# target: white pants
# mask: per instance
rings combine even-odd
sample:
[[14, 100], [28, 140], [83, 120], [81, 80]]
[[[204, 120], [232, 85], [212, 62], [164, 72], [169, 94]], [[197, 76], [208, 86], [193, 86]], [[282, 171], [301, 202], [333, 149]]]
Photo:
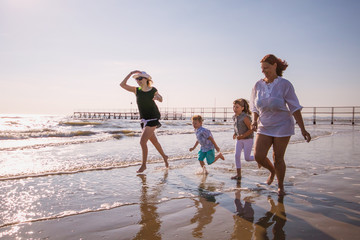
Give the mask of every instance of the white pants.
[[244, 151], [244, 157], [246, 161], [254, 161], [254, 156], [250, 156], [253, 145], [253, 138], [248, 138], [250, 139], [246, 139], [236, 140], [235, 153], [235, 158], [236, 168], [241, 168], [241, 153], [243, 149]]

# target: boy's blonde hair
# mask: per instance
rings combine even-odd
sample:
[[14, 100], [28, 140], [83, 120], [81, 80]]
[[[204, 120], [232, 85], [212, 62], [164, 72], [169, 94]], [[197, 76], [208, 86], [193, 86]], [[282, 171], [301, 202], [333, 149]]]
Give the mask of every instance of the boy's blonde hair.
[[196, 120], [200, 122], [203, 122], [203, 119], [201, 115], [194, 115], [194, 117], [193, 115], [191, 119], [192, 121]]

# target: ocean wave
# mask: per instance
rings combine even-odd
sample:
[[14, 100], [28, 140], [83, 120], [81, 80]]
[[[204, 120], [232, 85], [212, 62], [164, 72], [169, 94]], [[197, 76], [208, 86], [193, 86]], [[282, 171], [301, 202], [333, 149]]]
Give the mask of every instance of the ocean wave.
[[41, 138], [58, 137], [62, 138], [80, 136], [91, 136], [97, 134], [96, 132], [90, 131], [82, 131], [82, 130], [66, 132], [62, 132], [49, 129], [37, 129], [39, 130], [34, 129], [36, 130], [18, 131], [0, 131], [0, 140], [18, 140], [34, 138]]
[[[0, 228], [7, 227], [19, 224], [30, 223], [38, 222], [41, 221], [54, 220], [72, 216], [74, 216], [89, 213], [99, 212], [116, 208], [124, 206], [127, 206], [139, 204], [140, 203], [115, 203], [110, 206], [104, 205], [97, 209], [86, 209], [78, 211], [72, 210], [65, 211], [55, 215], [51, 216], [35, 218], [36, 219], [30, 219], [22, 221], [18, 221], [3, 223], [5, 224], [0, 225]], [[5, 236], [0, 233], [0, 237]]]
[[24, 117], [16, 116], [0, 116], [0, 119], [20, 119]]
[[[122, 207], [130, 206], [134, 205], [138, 205], [142, 204], [137, 201], [135, 202], [127, 202], [121, 203], [123, 202], [105, 203], [101, 204], [100, 207], [92, 209], [91, 208], [87, 208], [82, 210], [67, 210], [54, 215], [35, 218], [31, 218], [26, 220], [20, 221], [6, 222], [0, 225], [0, 228], [2, 228], [20, 224], [40, 222], [41, 221], [55, 220], [68, 217], [81, 215], [89, 213], [93, 213], [106, 211]], [[152, 203], [155, 204], [164, 203], [169, 201], [196, 197], [194, 194], [188, 193], [185, 195], [186, 193], [183, 194], [176, 197], [168, 197], [160, 199]], [[0, 237], [4, 237], [7, 235], [4, 233], [0, 233]], [[147, 202], [150, 203], [152, 202]]]
[[[56, 175], [76, 174], [78, 173], [96, 171], [102, 171], [111, 170], [119, 168], [124, 168], [141, 165], [141, 160], [136, 157], [136, 162], [133, 158], [117, 160], [110, 158], [108, 159], [102, 159], [101, 161], [90, 164], [83, 163], [78, 165], [66, 165], [66, 167], [61, 169], [53, 169], [48, 171], [36, 172], [20, 172], [12, 174], [8, 174], [0, 175], [0, 181], [15, 180], [20, 179], [40, 177], [44, 177]], [[184, 153], [176, 156], [172, 156], [167, 160], [172, 162], [185, 160], [190, 159], [194, 159], [198, 156], [196, 153]], [[163, 162], [163, 158], [157, 158], [153, 159], [148, 159], [148, 164], [154, 164]], [[226, 150], [221, 153], [226, 154], [233, 153], [233, 150]], [[176, 166], [176, 165], [169, 167], [172, 168]]]
[[112, 164], [100, 164], [93, 166], [83, 166], [71, 168], [63, 170], [55, 171], [48, 171], [37, 173], [26, 173], [12, 174], [1, 176], [0, 177], [0, 181], [14, 180], [27, 178], [44, 177], [56, 175], [76, 174], [79, 173], [93, 171], [99, 171], [110, 170], [118, 168], [123, 168], [133, 166], [140, 165], [140, 162], [131, 164], [127, 163], [120, 163], [120, 162], [116, 164], [110, 163]]
[[81, 126], [96, 125], [101, 125], [104, 123], [100, 122], [94, 122], [82, 121], [78, 121], [80, 122], [74, 121], [76, 122], [60, 122], [59, 125], [75, 126]]
[[[19, 172], [21, 173], [12, 174], [0, 175], [0, 181], [14, 180], [27, 178], [44, 177], [56, 175], [76, 174], [78, 173], [94, 171], [102, 171], [115, 169], [119, 168], [123, 168], [141, 165], [141, 161], [134, 161], [130, 159], [129, 160], [113, 161], [108, 161], [107, 162], [105, 158], [103, 161], [91, 164], [87, 164], [74, 166], [69, 167], [65, 169], [55, 169], [47, 171], [39, 172], [27, 173]], [[188, 159], [196, 156], [183, 156], [185, 157], [180, 157], [169, 159], [169, 161]], [[163, 160], [157, 159], [153, 160], [149, 159], [148, 162], [149, 164], [162, 162]]]
[[217, 121], [213, 122], [207, 124], [209, 125], [219, 125], [221, 126], [225, 125], [229, 125], [230, 124], [226, 122], [222, 122]]
[[[328, 137], [334, 135], [335, 133], [331, 131], [325, 130], [310, 130], [308, 129], [309, 134], [310, 132], [311, 137], [311, 141], [313, 141], [324, 137]], [[299, 129], [296, 129], [295, 134], [296, 135], [291, 136], [289, 144], [294, 144], [306, 142]]]
[[124, 137], [124, 136], [129, 137], [131, 137], [140, 136], [141, 132], [140, 131], [128, 130], [117, 130], [113, 131], [108, 131], [105, 133], [112, 134], [112, 137], [116, 139], [120, 139]]
[[141, 131], [127, 130], [117, 130], [113, 131], [106, 131], [106, 133], [113, 134], [123, 134], [127, 135], [125, 134], [141, 133]]
[[[39, 144], [35, 144], [23, 146], [10, 147], [0, 148], [0, 151], [13, 151], [29, 149], [38, 149], [48, 147], [53, 147], [70, 145], [79, 144], [93, 143], [100, 142], [104, 142], [115, 138], [117, 137], [113, 136], [109, 136], [105, 137], [92, 139], [76, 140], [63, 142], [49, 143]], [[121, 137], [116, 138], [118, 139]]]
[[194, 134], [194, 130], [182, 129], [175, 129], [171, 130], [163, 129], [158, 129], [160, 130], [156, 130], [156, 135], [160, 136], [163, 135], [173, 135], [190, 134]]
[[13, 121], [8, 121], [4, 122], [6, 125], [17, 125], [20, 123]]

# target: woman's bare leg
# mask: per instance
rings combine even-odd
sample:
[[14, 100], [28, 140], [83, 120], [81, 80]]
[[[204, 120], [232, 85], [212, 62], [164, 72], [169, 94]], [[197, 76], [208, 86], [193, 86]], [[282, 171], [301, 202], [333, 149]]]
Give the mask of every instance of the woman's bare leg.
[[143, 172], [146, 168], [147, 157], [148, 155], [148, 150], [147, 143], [151, 136], [153, 135], [156, 128], [157, 127], [145, 127], [143, 130], [142, 137], [141, 135], [140, 143], [142, 150], [142, 164], [138, 171], [136, 172], [140, 173]]
[[284, 186], [284, 184], [283, 186], [286, 169], [286, 165], [284, 159], [285, 152], [290, 139], [290, 137], [276, 137], [275, 139], [274, 137], [273, 149], [274, 165], [276, 174], [278, 181], [278, 194], [281, 195], [285, 195]]
[[168, 168], [169, 166], [168, 161], [168, 157], [164, 152], [161, 145], [158, 141], [157, 136], [156, 138], [155, 131], [152, 136], [151, 136], [149, 140], [151, 141], [154, 146], [163, 158], [165, 163], [165, 167]]
[[255, 142], [254, 155], [254, 157], [257, 163], [270, 171], [270, 174], [266, 182], [269, 186], [273, 181], [275, 176], [275, 170], [274, 166], [270, 160], [267, 157], [268, 152], [270, 148], [273, 143], [273, 137], [268, 136], [260, 134], [257, 134]]

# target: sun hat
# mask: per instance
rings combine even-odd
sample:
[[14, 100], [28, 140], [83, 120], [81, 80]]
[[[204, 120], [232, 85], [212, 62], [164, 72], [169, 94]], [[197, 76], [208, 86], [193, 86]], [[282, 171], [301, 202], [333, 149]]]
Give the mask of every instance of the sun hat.
[[134, 77], [135, 79], [139, 77], [143, 77], [148, 79], [151, 80], [152, 80], [151, 76], [144, 71], [140, 72], [142, 73], [137, 73], [133, 75], [133, 79]]

